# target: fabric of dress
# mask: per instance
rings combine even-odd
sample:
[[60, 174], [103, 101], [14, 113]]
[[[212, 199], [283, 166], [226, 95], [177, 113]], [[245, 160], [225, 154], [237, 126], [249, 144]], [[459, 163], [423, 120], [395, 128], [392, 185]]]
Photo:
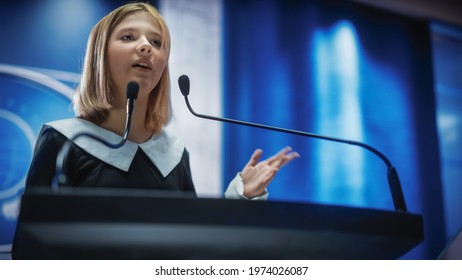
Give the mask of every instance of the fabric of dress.
[[[154, 136], [144, 143], [138, 144], [128, 141], [120, 149], [112, 149], [92, 139], [85, 137], [78, 137], [74, 139], [66, 159], [68, 183], [72, 186], [149, 189], [158, 190], [171, 190], [195, 193], [189, 162], [189, 154], [182, 143], [176, 137], [169, 135], [165, 130], [158, 135]], [[57, 154], [66, 141], [73, 138], [80, 133], [89, 133], [100, 137], [111, 143], [118, 143], [122, 138], [118, 135], [87, 121], [75, 118], [47, 123], [42, 127], [35, 146], [33, 159], [27, 176], [26, 187], [39, 186], [51, 186], [56, 173]]]
[[[26, 180], [26, 188], [37, 186], [52, 186], [56, 173], [57, 157], [59, 152], [66, 141], [71, 140], [72, 145], [65, 159], [66, 173], [69, 186], [148, 189], [186, 192], [197, 197], [192, 177], [189, 160], [189, 154], [181, 140], [164, 130], [147, 141], [140, 144], [128, 141], [121, 148], [113, 149], [91, 138], [77, 135], [84, 133], [97, 136], [110, 143], [119, 143], [122, 137], [91, 122], [77, 118], [49, 122], [43, 126], [39, 134], [34, 151], [33, 157]], [[229, 184], [224, 194], [225, 199], [249, 199], [243, 195], [244, 191], [244, 184], [239, 172]], [[266, 189], [264, 194], [251, 198], [251, 200], [268, 200], [268, 193]]]

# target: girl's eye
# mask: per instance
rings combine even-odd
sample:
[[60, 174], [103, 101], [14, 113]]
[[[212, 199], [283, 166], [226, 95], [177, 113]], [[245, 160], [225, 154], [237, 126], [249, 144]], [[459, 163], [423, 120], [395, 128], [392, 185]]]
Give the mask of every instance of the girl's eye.
[[151, 42], [151, 46], [152, 45], [156, 47], [159, 48], [163, 45], [162, 44], [160, 40], [152, 40]]
[[121, 38], [121, 40], [126, 41], [132, 40], [133, 38], [133, 36], [129, 35], [123, 35]]

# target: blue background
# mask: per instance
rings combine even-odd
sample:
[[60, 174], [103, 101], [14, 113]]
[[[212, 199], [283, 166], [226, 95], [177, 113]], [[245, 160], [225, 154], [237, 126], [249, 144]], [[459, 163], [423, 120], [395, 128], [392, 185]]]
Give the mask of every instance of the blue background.
[[[451, 40], [447, 30], [460, 34], [460, 29], [430, 26], [428, 22], [394, 14], [343, 1], [282, 1], [276, 0], [224, 1], [223, 43], [223, 112], [228, 117], [361, 141], [374, 146], [387, 155], [398, 170], [409, 210], [425, 216], [425, 242], [403, 258], [434, 259], [462, 225], [460, 201], [462, 194], [459, 186], [462, 163], [460, 147], [462, 88], [457, 75], [460, 71], [462, 48]], [[284, 168], [270, 187], [271, 199], [344, 205], [392, 210], [393, 206], [386, 179], [386, 166], [374, 155], [357, 147], [225, 124], [223, 149], [224, 185], [235, 175], [255, 148], [261, 147], [267, 156], [289, 144], [303, 156]], [[0, 3], [0, 25], [4, 31], [0, 51], [0, 65], [10, 65], [44, 74], [71, 89], [75, 88], [83, 57], [87, 38], [92, 26], [109, 11], [125, 1], [72, 1], [44, 0]], [[43, 122], [73, 116], [68, 97], [42, 84], [12, 75], [0, 73], [0, 127], [1, 139], [0, 168], [0, 205], [14, 205], [22, 189], [12, 188], [21, 184], [31, 158], [30, 132], [36, 136]], [[16, 220], [7, 215], [0, 215], [0, 249], [11, 242]], [[447, 115], [455, 125], [447, 130]], [[11, 116], [23, 123], [26, 127], [13, 123]]]
[[[424, 215], [425, 241], [403, 258], [436, 258], [446, 244], [442, 186], [432, 60], [432, 45], [430, 27], [428, 22], [381, 11], [344, 1], [225, 1], [224, 113], [228, 117], [364, 142], [384, 152], [398, 170], [409, 211]], [[225, 182], [234, 175], [233, 171], [246, 163], [248, 154], [258, 147], [271, 153], [286, 145], [290, 145], [301, 154], [302, 158], [284, 168], [272, 183], [270, 199], [323, 203], [393, 210], [393, 206], [386, 176], [386, 166], [379, 158], [357, 147], [265, 131], [240, 126], [226, 125], [224, 141]]]

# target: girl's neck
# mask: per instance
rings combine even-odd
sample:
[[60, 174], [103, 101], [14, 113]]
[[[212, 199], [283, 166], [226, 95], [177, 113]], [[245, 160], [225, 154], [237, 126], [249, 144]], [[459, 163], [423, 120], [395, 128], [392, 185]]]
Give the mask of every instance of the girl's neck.
[[[132, 116], [130, 134], [129, 132], [128, 140], [140, 144], [149, 140], [152, 136], [152, 132], [146, 128], [145, 123], [146, 111], [146, 107], [140, 101], [139, 105], [135, 100], [135, 104]], [[127, 116], [126, 109], [118, 108], [114, 108], [109, 111], [108, 117], [100, 126], [113, 132], [121, 136], [123, 136], [125, 129], [126, 118]]]

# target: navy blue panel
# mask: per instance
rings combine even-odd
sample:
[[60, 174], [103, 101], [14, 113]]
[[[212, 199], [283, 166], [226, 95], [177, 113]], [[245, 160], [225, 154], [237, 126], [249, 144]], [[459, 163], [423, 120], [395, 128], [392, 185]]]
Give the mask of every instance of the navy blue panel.
[[[430, 41], [427, 23], [350, 3], [330, 1], [225, 1], [224, 16], [224, 113], [226, 117], [317, 133], [364, 142], [383, 152], [396, 167], [400, 176], [409, 210], [425, 216], [427, 242], [410, 254], [408, 258], [431, 258], [436, 256], [444, 244], [444, 227], [439, 165], [439, 155], [436, 128]], [[232, 125], [224, 125], [224, 183], [246, 164], [254, 148], [261, 147], [267, 155], [273, 154], [285, 145], [291, 145], [302, 157], [281, 170], [270, 187], [270, 199], [309, 202], [386, 209], [394, 209], [386, 177], [386, 166], [378, 157], [358, 147]]]

